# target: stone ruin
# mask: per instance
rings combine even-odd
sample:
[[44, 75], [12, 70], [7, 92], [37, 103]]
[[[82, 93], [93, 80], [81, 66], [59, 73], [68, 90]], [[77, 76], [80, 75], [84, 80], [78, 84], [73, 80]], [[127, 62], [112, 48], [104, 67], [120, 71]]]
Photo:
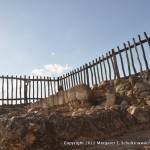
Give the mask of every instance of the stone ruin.
[[[81, 150], [86, 148], [87, 150], [91, 148], [96, 149], [95, 145], [85, 145], [69, 144], [69, 143], [92, 141], [107, 141], [108, 139], [115, 140], [115, 138], [126, 133], [145, 129], [149, 131], [150, 127], [150, 71], [143, 71], [139, 76], [134, 75], [127, 79], [123, 78], [119, 80], [105, 81], [97, 85], [93, 85], [91, 88], [86, 85], [79, 85], [66, 91], [61, 91], [54, 95], [48, 97], [48, 98], [26, 106], [14, 106], [0, 107], [0, 149], [5, 150], [57, 150], [61, 149], [66, 150]], [[148, 145], [137, 145], [132, 149], [148, 149]], [[130, 149], [130, 145], [127, 145], [126, 149]], [[68, 145], [64, 143], [68, 141]], [[101, 149], [100, 145], [97, 149]], [[113, 149], [117, 149], [117, 147]]]
[[92, 86], [91, 88], [87, 85], [83, 84], [77, 85], [74, 87], [68, 90], [64, 91], [60, 91], [53, 95], [50, 95], [48, 98], [38, 101], [27, 106], [29, 108], [48, 108], [60, 106], [67, 105], [71, 108], [72, 107], [77, 107], [84, 106], [84, 104], [89, 105], [99, 105], [102, 107], [110, 108], [116, 105], [127, 107], [131, 105], [139, 105], [141, 106], [150, 105], [150, 71], [143, 71], [139, 76], [135, 75], [132, 76], [127, 79], [123, 78], [109, 81], [104, 81], [98, 84]]

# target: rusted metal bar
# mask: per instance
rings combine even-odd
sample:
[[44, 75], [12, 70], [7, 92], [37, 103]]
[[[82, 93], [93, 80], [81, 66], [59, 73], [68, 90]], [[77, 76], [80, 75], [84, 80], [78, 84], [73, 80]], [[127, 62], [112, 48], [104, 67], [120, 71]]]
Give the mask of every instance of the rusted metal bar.
[[46, 87], [45, 76], [44, 77], [44, 89], [45, 99], [46, 97]]
[[9, 100], [8, 102], [9, 96], [9, 85], [8, 78], [8, 74], [7, 77], [7, 104], [9, 104]]
[[114, 49], [112, 49], [112, 53], [113, 57], [114, 66], [117, 78], [118, 79], [120, 79], [120, 75], [118, 67], [116, 55]]
[[[57, 86], [59, 88], [57, 88], [59, 92], [60, 83], [59, 85], [59, 77], [57, 77]], [[48, 92], [48, 97], [50, 95]], [[49, 89], [48, 90], [49, 92]]]
[[75, 75], [73, 70], [72, 72], [73, 82], [73, 86], [75, 86]]
[[3, 101], [2, 99], [2, 106], [4, 103], [4, 79], [2, 75], [2, 97]]
[[129, 40], [128, 42], [128, 45], [130, 52], [131, 59], [132, 63], [132, 67], [134, 71], [134, 75], [135, 74], [137, 73], [134, 63], [132, 51]]
[[75, 74], [76, 85], [78, 85], [77, 74], [76, 69], [74, 69], [74, 74], [75, 72], [74, 76]]
[[24, 77], [24, 104], [27, 104], [27, 93], [26, 80], [26, 74]]
[[[16, 99], [18, 98], [18, 84], [17, 75], [16, 78]], [[17, 104], [17, 100], [16, 100], [16, 104]]]
[[69, 73], [65, 74], [67, 75], [67, 77], [68, 89], [70, 88], [70, 77]]
[[140, 67], [140, 71], [141, 73], [143, 69], [142, 68], [142, 64], [140, 60], [139, 54], [137, 48], [136, 43], [134, 38], [132, 38], [134, 44], [135, 52], [136, 50], [137, 59], [139, 63]]
[[[11, 104], [13, 104], [13, 78], [11, 79], [11, 99], [12, 99]], [[13, 76], [12, 76], [13, 77]]]
[[109, 55], [112, 65], [114, 73], [114, 79], [116, 79], [116, 73], [113, 60], [112, 57], [112, 55], [110, 51], [109, 50]]
[[108, 80], [107, 75], [106, 67], [104, 59], [104, 55], [102, 55], [104, 68], [105, 73], [106, 81]]
[[[22, 87], [22, 83], [20, 78], [20, 105], [22, 102], [21, 103], [22, 93], [22, 89], [21, 91]], [[22, 78], [22, 76], [19, 77]]]
[[53, 77], [54, 85], [54, 95], [56, 92], [56, 81], [55, 77]]
[[77, 68], [77, 71], [79, 84], [81, 84], [80, 73], [79, 68]]
[[63, 75], [63, 78], [64, 90], [66, 90], [66, 86], [65, 79], [65, 75]]
[[71, 71], [70, 71], [71, 83], [71, 87], [73, 87], [73, 75]]
[[100, 76], [98, 66], [98, 61], [96, 57], [96, 65], [97, 73], [98, 81], [100, 84]]
[[82, 71], [82, 67], [80, 65], [80, 70], [81, 80], [81, 84], [83, 84], [83, 80]]
[[150, 49], [150, 41], [145, 31], [144, 33], [145, 37], [148, 43]]
[[109, 78], [111, 81], [111, 69], [108, 57], [108, 53], [106, 53], [106, 57], [109, 70]]
[[[37, 79], [37, 101], [38, 99], [39, 87], [38, 80], [38, 76], [36, 77]], [[34, 98], [33, 101], [34, 103]]]
[[[43, 90], [42, 84], [42, 77], [40, 77], [41, 81], [41, 100], [43, 96], [42, 97], [43, 93], [42, 95], [43, 91], [42, 88]], [[33, 93], [34, 93], [34, 92], [33, 91]]]
[[[30, 81], [28, 87], [29, 85], [29, 103], [31, 103], [30, 97], [31, 99], [30, 95], [31, 85]], [[30, 76], [28, 76], [29, 81], [30, 80]]]
[[95, 67], [96, 64], [94, 63], [94, 59], [92, 62], [93, 63], [93, 67], [95, 80], [95, 84], [97, 84], [97, 79]]
[[[47, 83], [48, 88], [47, 86], [48, 92], [48, 96], [50, 96], [50, 85], [48, 80]], [[49, 79], [49, 77], [46, 78]], [[59, 77], [58, 76], [58, 78], [59, 78]], [[59, 79], [58, 80], [59, 82]], [[59, 84], [59, 83], [58, 82], [58, 84]], [[58, 85], [58, 87], [59, 87], [59, 86]]]
[[126, 45], [125, 43], [123, 44], [125, 49], [127, 62], [128, 66], [128, 70], [129, 76], [131, 76], [131, 72], [129, 59], [127, 50]]
[[50, 84], [52, 96], [54, 94], [53, 89], [52, 81], [50, 77]]
[[84, 80], [84, 84], [86, 84], [86, 67], [87, 66], [83, 65], [83, 74]]
[[100, 67], [101, 73], [102, 81], [104, 81], [103, 73], [102, 66], [101, 61], [102, 63], [101, 57], [99, 57]]
[[34, 75], [32, 81], [33, 79], [33, 101], [35, 97], [34, 95], [35, 89], [34, 88], [34, 84], [35, 80]]
[[91, 75], [92, 85], [94, 85], [93, 75], [91, 62], [89, 62], [89, 64]]
[[88, 66], [89, 65], [85, 64], [86, 73], [87, 85], [90, 86], [89, 79]]
[[60, 76], [59, 79], [59, 84], [58, 91], [60, 91], [60, 87], [64, 88], [63, 87], [62, 82], [62, 76]]
[[145, 53], [145, 52], [141, 39], [140, 35], [138, 35], [140, 45], [142, 50], [143, 56], [145, 62], [146, 68], [147, 71], [149, 68], [147, 60]]
[[122, 54], [121, 54], [119, 46], [117, 47], [120, 58], [121, 62], [122, 69], [124, 77], [126, 77], [126, 73], [125, 73], [123, 61]]

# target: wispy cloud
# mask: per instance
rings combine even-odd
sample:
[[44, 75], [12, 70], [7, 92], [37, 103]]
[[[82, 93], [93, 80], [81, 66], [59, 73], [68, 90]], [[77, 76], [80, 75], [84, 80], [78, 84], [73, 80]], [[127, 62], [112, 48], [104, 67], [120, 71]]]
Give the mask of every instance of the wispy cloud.
[[51, 52], [52, 57], [53, 56], [56, 55], [55, 52]]
[[43, 68], [39, 69], [33, 69], [31, 73], [32, 75], [39, 76], [57, 76], [61, 75], [65, 73], [71, 69], [68, 64], [64, 65], [56, 64], [47, 64], [49, 65], [45, 65]]

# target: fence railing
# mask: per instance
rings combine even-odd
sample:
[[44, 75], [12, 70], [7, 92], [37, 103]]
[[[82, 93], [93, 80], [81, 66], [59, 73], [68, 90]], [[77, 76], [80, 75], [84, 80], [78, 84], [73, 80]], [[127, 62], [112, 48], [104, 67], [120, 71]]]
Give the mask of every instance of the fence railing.
[[17, 77], [19, 76], [0, 76], [0, 86], [1, 84], [0, 91], [0, 96], [1, 94], [0, 101], [0, 105], [7, 104], [24, 104], [34, 102], [40, 99], [42, 99], [54, 94], [58, 91], [58, 81], [56, 78], [44, 77], [42, 78], [41, 76], [40, 79], [37, 75], [37, 77], [32, 76], [25, 77], [27, 76], [21, 77], [23, 76]]
[[40, 99], [42, 99], [54, 94], [61, 90], [66, 90], [77, 85], [82, 84], [86, 84], [90, 86], [97, 84], [103, 81], [118, 79], [125, 77], [125, 78], [139, 73], [145, 70], [149, 70], [150, 59], [147, 60], [147, 57], [150, 56], [150, 39], [144, 31], [144, 39], [142, 40], [140, 35], [138, 35], [138, 42], [133, 37], [131, 45], [129, 41], [125, 44], [124, 42], [122, 50], [118, 46], [116, 51], [113, 49], [104, 55], [95, 59], [88, 63], [61, 76], [56, 78], [44, 77], [30, 77], [23, 76], [25, 77], [11, 76], [12, 77], [6, 76], [0, 76], [0, 105], [7, 104], [24, 104], [34, 102]]
[[[66, 90], [76, 85], [84, 83], [90, 86], [94, 84], [98, 84], [102, 81], [113, 80], [117, 78], [119, 79], [122, 77], [127, 77], [149, 69], [148, 61], [147, 60], [147, 56], [150, 56], [150, 50], [149, 52], [150, 45], [150, 39], [147, 35], [145, 31], [144, 34], [144, 38], [142, 41], [140, 35], [138, 35], [138, 41], [136, 41], [133, 37], [132, 41], [133, 41], [131, 45], [129, 41], [128, 40], [127, 45], [124, 42], [122, 50], [118, 46], [116, 51], [113, 49], [104, 55], [95, 59], [88, 63], [78, 68], [73, 70], [66, 74], [65, 74], [57, 79], [59, 79], [59, 85], [62, 85], [63, 89]], [[146, 46], [143, 44], [147, 44]], [[146, 53], [145, 51], [146, 48]]]

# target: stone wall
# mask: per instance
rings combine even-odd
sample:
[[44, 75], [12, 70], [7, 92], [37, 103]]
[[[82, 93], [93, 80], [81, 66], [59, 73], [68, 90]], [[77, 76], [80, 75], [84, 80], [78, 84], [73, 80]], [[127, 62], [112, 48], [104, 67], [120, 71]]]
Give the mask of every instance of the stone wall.
[[138, 76], [134, 75], [130, 77], [127, 79], [123, 78], [119, 80], [118, 79], [109, 81], [104, 81], [98, 84], [99, 85], [93, 85], [90, 89], [90, 87], [84, 84], [78, 85], [66, 91], [61, 91], [57, 93], [54, 95], [50, 95], [47, 99], [39, 101], [33, 103], [28, 106], [30, 108], [39, 108], [37, 107], [47, 108], [55, 106], [60, 106], [65, 104], [69, 104], [70, 107], [85, 103], [90, 103], [93, 105], [100, 105], [103, 107], [111, 108], [115, 105], [119, 105], [124, 107], [128, 107], [132, 105], [150, 105], [150, 71], [144, 71]]
[[83, 103], [89, 101], [91, 95], [90, 88], [90, 87], [84, 84], [81, 84], [69, 89], [69, 90], [57, 92], [55, 95], [50, 95], [48, 98], [44, 99], [41, 100], [34, 103], [30, 103], [32, 104], [28, 105], [28, 108], [41, 108], [39, 107], [45, 108], [49, 108], [55, 106], [59, 106], [70, 103], [79, 103], [77, 102]]

